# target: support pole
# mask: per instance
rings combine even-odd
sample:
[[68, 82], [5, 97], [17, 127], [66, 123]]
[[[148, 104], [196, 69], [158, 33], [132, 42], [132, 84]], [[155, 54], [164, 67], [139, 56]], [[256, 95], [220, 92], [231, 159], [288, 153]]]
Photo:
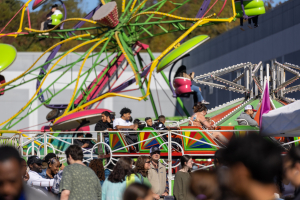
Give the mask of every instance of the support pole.
[[[264, 85], [263, 72], [263, 65], [261, 65], [260, 70], [260, 84], [262, 88]], [[262, 90], [264, 89], [263, 87]]]
[[[245, 72], [244, 81], [244, 87], [245, 87], [248, 92], [249, 90], [249, 79], [250, 73], [249, 75], [250, 70], [249, 72], [249, 68], [248, 64], [245, 68], [244, 66], [244, 74]], [[246, 91], [245, 94], [245, 99], [248, 99], [248, 96]]]
[[22, 134], [19, 134], [19, 149], [21, 157], [23, 157], [23, 138]]
[[272, 90], [272, 95], [273, 99], [275, 99], [275, 95], [274, 91], [276, 88], [276, 72], [275, 68], [276, 69], [273, 61], [272, 64], [272, 84], [273, 82], [272, 86], [273, 92]]
[[[154, 99], [150, 88], [149, 92], [149, 96], [153, 110], [156, 118], [158, 119], [159, 116], [157, 110]], [[139, 53], [136, 55], [138, 56], [139, 64], [141, 69], [143, 68], [142, 65], [143, 67], [141, 60], [142, 59]], [[149, 84], [146, 76], [145, 78], [145, 83], [146, 87], [148, 87], [148, 83]], [[149, 53], [148, 49], [151, 50], [148, 48], [146, 49]]]
[[171, 197], [172, 191], [172, 148], [171, 135], [171, 131], [168, 131], [168, 176], [169, 190], [169, 194]]
[[[285, 74], [285, 70], [282, 68], [281, 69], [281, 84], [283, 84], [286, 80]], [[285, 96], [283, 95], [284, 93], [285, 88], [284, 87], [281, 91], [281, 93], [280, 93], [282, 97]]]
[[270, 80], [270, 65], [268, 64], [266, 64], [266, 76], [268, 83]]
[[[190, 118], [190, 115], [186, 108], [185, 107], [181, 99], [180, 98], [180, 97], [175, 98], [177, 99], [177, 101], [182, 109], [188, 118], [189, 116]], [[165, 75], [163, 71], [160, 72], [168, 86], [171, 87], [169, 84], [167, 76]]]
[[252, 73], [253, 65], [252, 63], [249, 67], [249, 83], [250, 89], [249, 87], [250, 91], [250, 98], [253, 98], [253, 91], [254, 93], [253, 88], [253, 84]]
[[[47, 134], [45, 131], [44, 136], [44, 159], [47, 154]], [[53, 153], [55, 153], [54, 151]]]
[[[177, 99], [177, 101], [181, 107], [182, 109], [185, 113], [187, 117], [190, 117], [190, 115], [188, 111], [186, 109], [183, 103], [179, 97], [175, 98]], [[169, 87], [171, 87], [169, 84], [168, 79], [162, 70], [161, 72], [160, 72], [166, 82]], [[155, 60], [155, 58], [150, 49], [148, 47], [147, 51], [149, 54], [151, 58], [151, 60]]]

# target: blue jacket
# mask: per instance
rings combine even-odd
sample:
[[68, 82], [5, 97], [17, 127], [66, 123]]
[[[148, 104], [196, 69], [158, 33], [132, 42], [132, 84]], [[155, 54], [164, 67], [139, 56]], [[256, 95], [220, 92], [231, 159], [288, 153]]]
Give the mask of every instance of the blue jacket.
[[129, 181], [126, 175], [125, 180], [125, 181], [117, 183], [114, 183], [110, 182], [107, 178], [104, 182], [102, 188], [102, 200], [122, 200], [122, 196], [127, 186], [132, 183], [135, 182], [141, 183], [140, 178], [135, 175], [134, 174], [132, 175], [131, 176]]

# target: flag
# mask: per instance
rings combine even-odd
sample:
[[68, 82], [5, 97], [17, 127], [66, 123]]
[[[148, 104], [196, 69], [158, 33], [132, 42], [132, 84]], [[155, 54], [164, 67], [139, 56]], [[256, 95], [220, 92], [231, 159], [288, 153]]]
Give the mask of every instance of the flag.
[[260, 129], [262, 126], [262, 115], [269, 112], [271, 110], [271, 106], [269, 105], [271, 104], [269, 94], [269, 84], [267, 80], [265, 86], [265, 88], [264, 89], [262, 101], [260, 115]]

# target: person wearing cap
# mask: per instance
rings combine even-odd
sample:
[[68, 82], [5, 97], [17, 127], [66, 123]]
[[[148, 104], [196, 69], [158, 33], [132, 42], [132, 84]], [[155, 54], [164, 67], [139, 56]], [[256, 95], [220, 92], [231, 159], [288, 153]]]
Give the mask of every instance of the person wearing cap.
[[160, 156], [160, 151], [159, 147], [155, 146], [154, 146], [150, 148], [151, 164], [150, 169], [148, 172], [148, 178], [152, 186], [152, 188], [151, 188], [154, 194], [153, 197], [158, 200], [159, 199], [164, 199], [159, 197], [161, 196], [168, 196], [169, 190], [169, 186], [166, 172], [166, 168], [163, 164], [159, 162]]
[[257, 112], [252, 105], [248, 105], [246, 106], [245, 107], [244, 112], [242, 112], [240, 116], [237, 118], [238, 122], [239, 125], [243, 125], [258, 126], [258, 124], [254, 119], [254, 112]]
[[32, 156], [28, 158], [27, 165], [28, 165], [30, 170], [29, 169], [28, 175], [29, 173], [29, 179], [27, 182], [28, 185], [37, 189], [38, 190], [39, 190], [42, 192], [47, 193], [47, 192], [46, 188], [40, 187], [37, 186], [42, 185], [42, 183], [49, 183], [49, 185], [53, 185], [53, 179], [45, 179], [40, 175], [38, 174], [42, 172], [42, 165], [43, 161], [37, 156]]

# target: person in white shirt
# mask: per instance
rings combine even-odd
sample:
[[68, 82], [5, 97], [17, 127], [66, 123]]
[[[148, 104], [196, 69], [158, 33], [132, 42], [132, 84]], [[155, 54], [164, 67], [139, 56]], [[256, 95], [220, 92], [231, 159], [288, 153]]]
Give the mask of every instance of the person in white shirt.
[[[113, 122], [113, 128], [115, 129], [124, 130], [137, 130], [138, 127], [131, 122], [129, 120], [131, 116], [131, 110], [128, 108], [124, 107], [120, 112], [121, 118], [116, 118]], [[137, 134], [135, 133], [125, 133], [126, 141], [129, 143], [127, 144], [132, 144], [137, 142]], [[131, 150], [138, 151], [138, 145], [136, 145], [131, 147], [135, 149], [133, 149]]]
[[129, 121], [129, 120], [131, 116], [131, 111], [130, 109], [125, 107], [126, 108], [123, 108], [120, 112], [121, 118], [116, 118], [113, 123], [113, 128], [116, 129], [135, 129], [136, 131], [135, 127], [132, 122]]
[[27, 165], [28, 165], [30, 170], [29, 169], [28, 175], [29, 173], [29, 179], [27, 182], [28, 185], [44, 193], [48, 193], [47, 192], [45, 187], [49, 186], [48, 187], [53, 185], [53, 183], [54, 179], [45, 179], [40, 175], [38, 174], [42, 172], [42, 161], [39, 157], [35, 156], [32, 156], [28, 158]]

